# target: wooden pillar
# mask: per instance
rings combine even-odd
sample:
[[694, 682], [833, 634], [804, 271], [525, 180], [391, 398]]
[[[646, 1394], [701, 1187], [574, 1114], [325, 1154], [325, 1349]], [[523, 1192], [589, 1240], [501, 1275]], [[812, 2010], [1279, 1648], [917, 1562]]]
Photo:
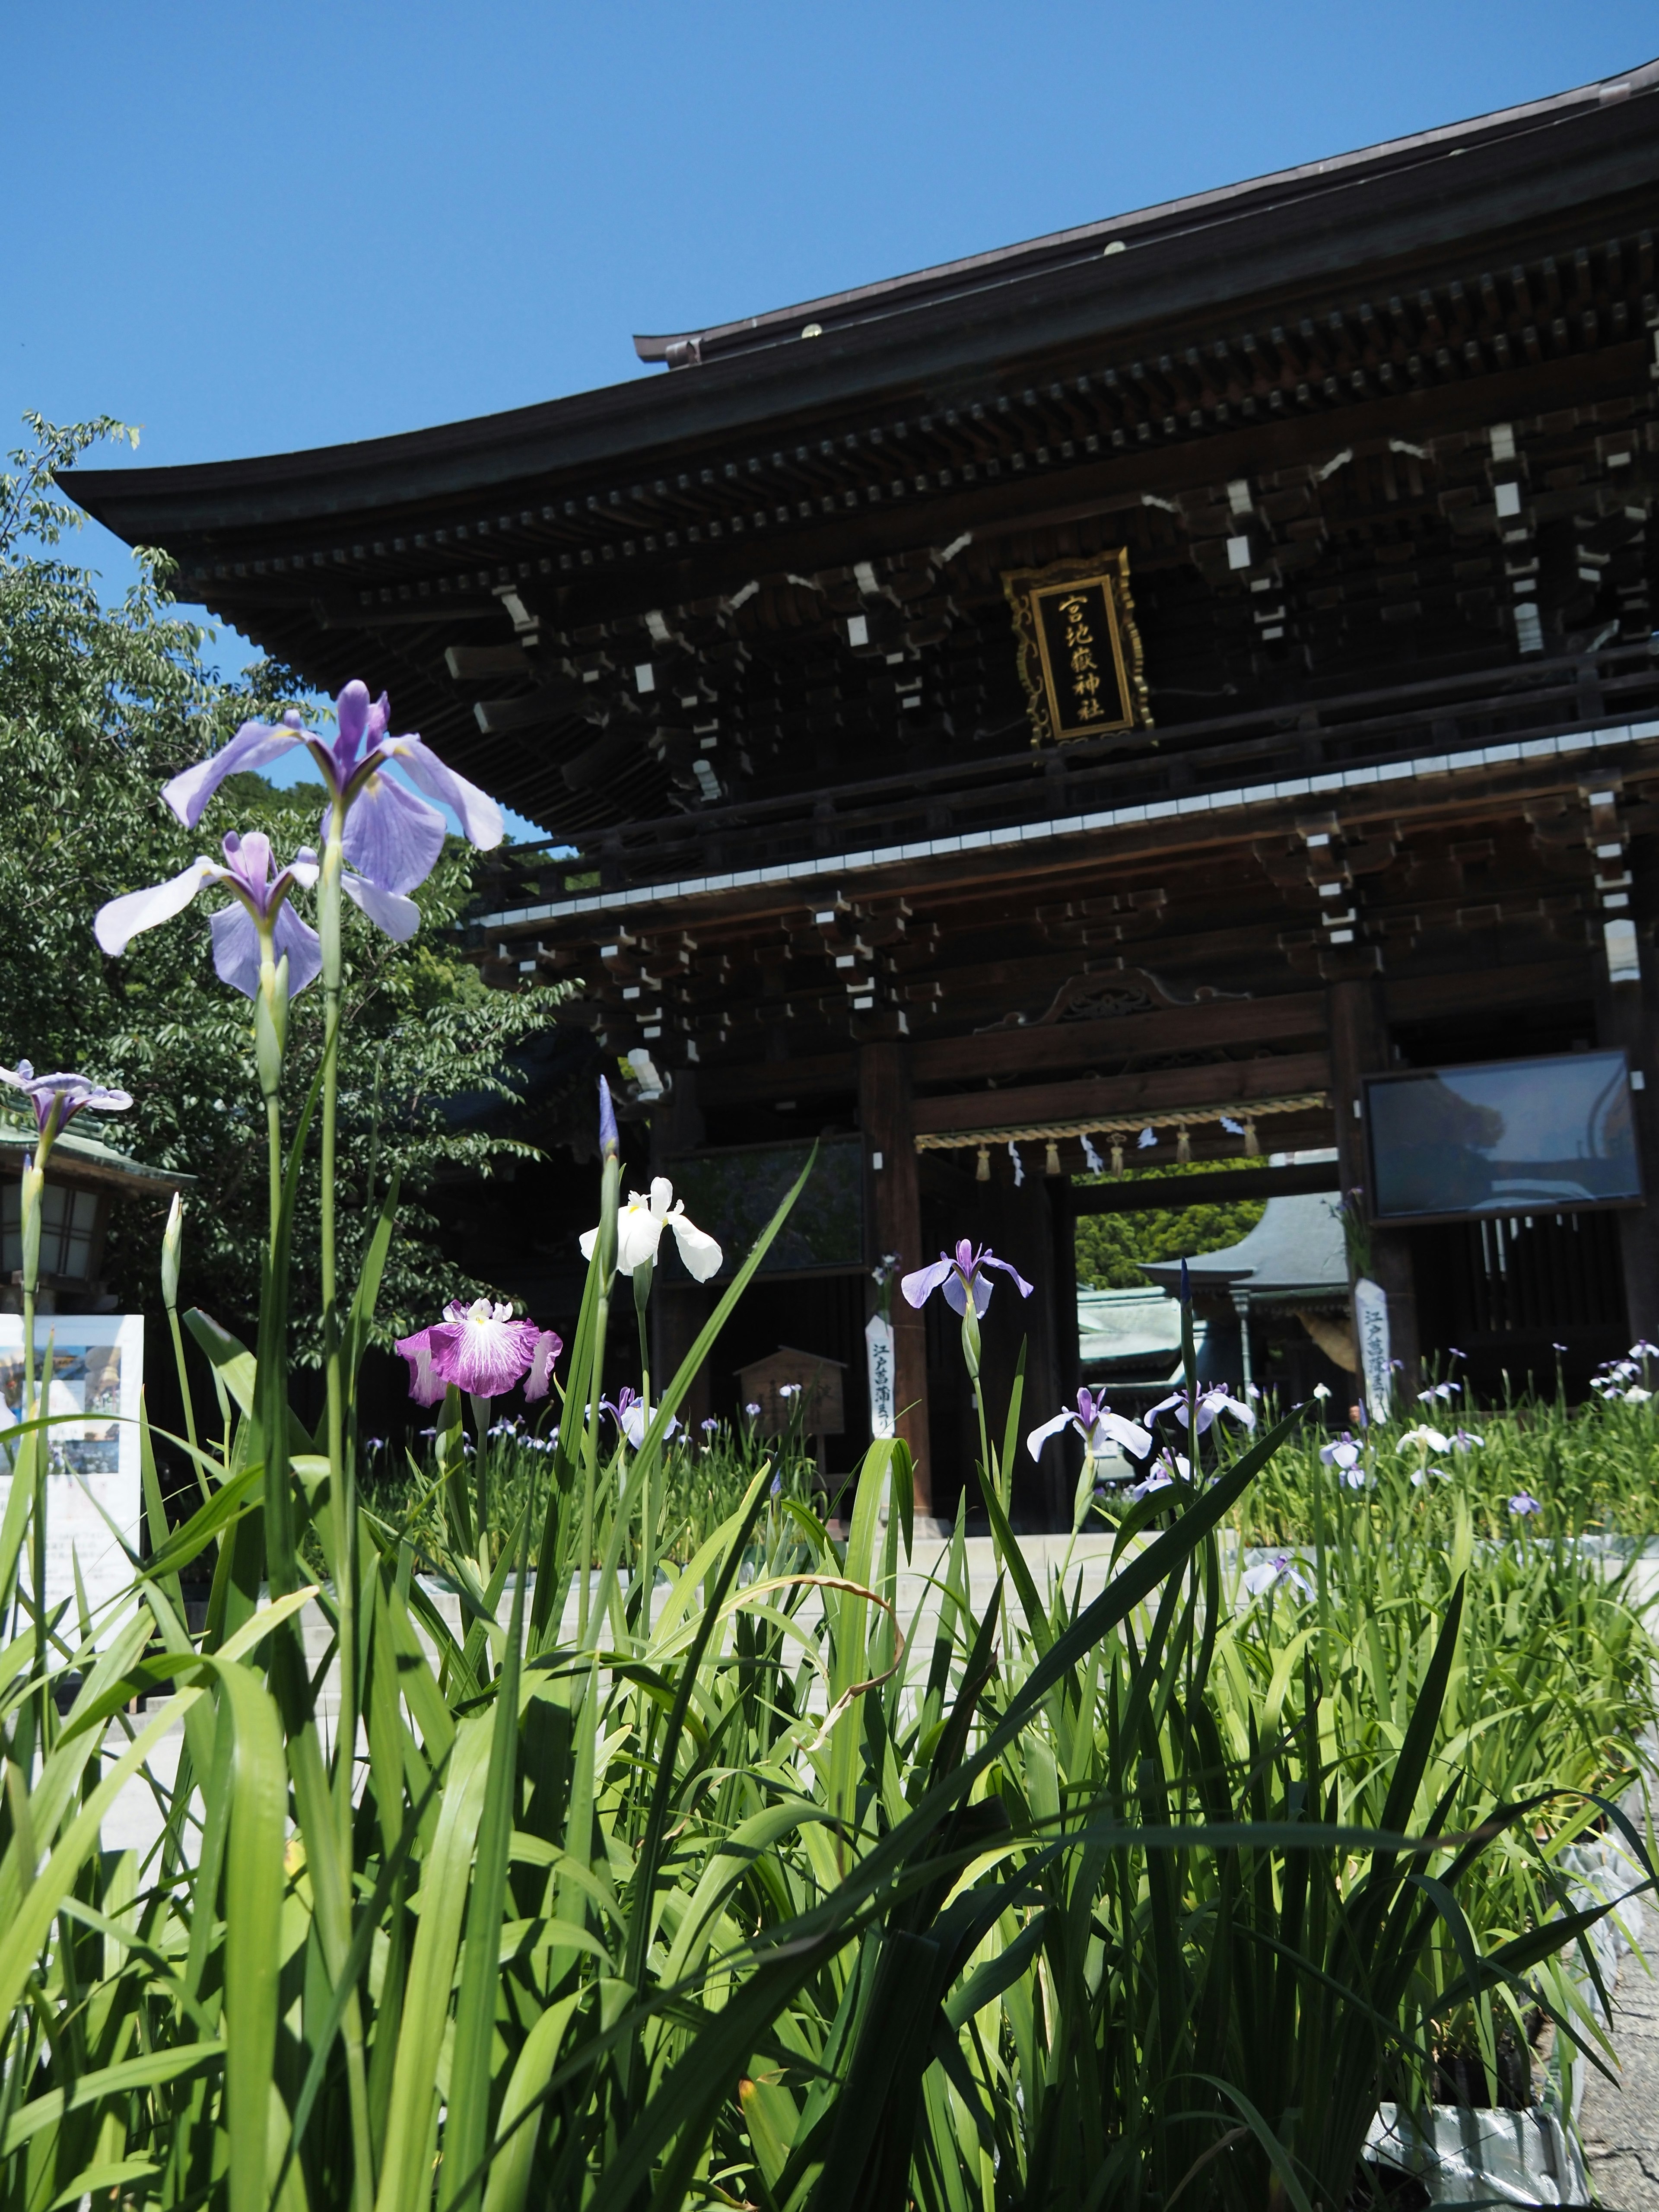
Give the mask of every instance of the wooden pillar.
[[1619, 1219], [1628, 1324], [1632, 1340], [1659, 1340], [1659, 1063], [1652, 1046], [1659, 1016], [1659, 982], [1653, 948], [1641, 948], [1641, 982], [1612, 983], [1605, 957], [1597, 950], [1595, 1002], [1597, 1043], [1605, 1048], [1625, 1050], [1632, 1074], [1642, 1085], [1631, 1102], [1645, 1199], [1644, 1206], [1620, 1212]]
[[[661, 1267], [652, 1296], [651, 1340], [653, 1393], [659, 1395], [674, 1376], [713, 1309], [714, 1296], [707, 1287], [689, 1280], [677, 1267], [674, 1279]], [[672, 1176], [672, 1157], [695, 1150], [703, 1140], [704, 1123], [696, 1097], [695, 1070], [682, 1068], [674, 1072], [672, 1090], [653, 1113], [650, 1124], [652, 1174]], [[710, 1382], [706, 1362], [688, 1391], [678, 1416], [692, 1431], [711, 1409]], [[631, 1334], [634, 1326], [630, 1297], [623, 1300], [623, 1325]], [[615, 1330], [618, 1304], [613, 1299], [611, 1328]]]
[[[1390, 1062], [1380, 978], [1340, 980], [1329, 985], [1327, 994], [1333, 1102], [1341, 1184], [1345, 1194], [1370, 1182], [1360, 1109], [1363, 1099], [1361, 1077], [1386, 1072]], [[1418, 1321], [1409, 1232], [1377, 1227], [1370, 1230], [1371, 1275], [1387, 1294], [1392, 1356], [1402, 1364], [1395, 1381], [1408, 1403], [1420, 1385]]]
[[[902, 1272], [914, 1271], [929, 1256], [922, 1251], [918, 1162], [915, 1148], [908, 1050], [896, 1042], [883, 1042], [863, 1044], [859, 1055], [859, 1097], [870, 1205], [866, 1252], [872, 1266], [886, 1255], [896, 1253]], [[894, 1284], [890, 1308], [895, 1335], [895, 1369], [898, 1432], [908, 1446], [915, 1466], [916, 1512], [932, 1516], [933, 1486], [929, 1445], [926, 1338], [923, 1317], [903, 1299]]]

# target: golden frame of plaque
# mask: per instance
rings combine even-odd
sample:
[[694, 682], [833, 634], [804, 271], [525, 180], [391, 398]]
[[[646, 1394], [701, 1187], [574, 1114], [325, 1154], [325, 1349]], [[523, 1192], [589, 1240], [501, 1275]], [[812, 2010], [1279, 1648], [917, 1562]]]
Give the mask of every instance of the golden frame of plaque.
[[1026, 694], [1034, 745], [1067, 743], [1152, 726], [1139, 632], [1134, 620], [1127, 548], [1115, 552], [1075, 558], [1039, 568], [1005, 572], [1002, 581], [1012, 612], [1020, 678]]

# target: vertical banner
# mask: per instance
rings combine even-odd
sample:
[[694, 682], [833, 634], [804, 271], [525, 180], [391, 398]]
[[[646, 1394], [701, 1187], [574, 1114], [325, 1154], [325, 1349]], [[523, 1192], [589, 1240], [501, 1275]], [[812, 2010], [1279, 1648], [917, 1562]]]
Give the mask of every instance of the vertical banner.
[[[110, 1523], [134, 1552], [140, 1547], [142, 1492], [138, 1429], [143, 1361], [143, 1317], [137, 1315], [37, 1315], [35, 1324], [35, 1379], [40, 1409], [47, 1417], [47, 1603], [75, 1605], [75, 1564], [94, 1611], [121, 1594], [131, 1579], [128, 1563]], [[0, 1512], [10, 1491], [11, 1455], [5, 1449], [6, 1434], [22, 1416], [24, 1394], [22, 1316], [0, 1314]]]
[[896, 1385], [894, 1333], [891, 1322], [878, 1313], [871, 1316], [865, 1328], [872, 1439], [892, 1438], [896, 1434]]
[[1375, 1282], [1363, 1277], [1355, 1283], [1353, 1296], [1355, 1328], [1364, 1383], [1368, 1416], [1373, 1421], [1386, 1420], [1391, 1410], [1393, 1377], [1390, 1359], [1390, 1338], [1386, 1291]]

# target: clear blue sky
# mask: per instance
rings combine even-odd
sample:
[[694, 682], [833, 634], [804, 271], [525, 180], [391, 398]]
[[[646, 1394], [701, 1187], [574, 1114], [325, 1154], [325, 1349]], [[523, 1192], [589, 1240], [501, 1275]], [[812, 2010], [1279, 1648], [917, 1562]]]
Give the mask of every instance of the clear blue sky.
[[[61, 422], [107, 411], [143, 427], [140, 465], [198, 461], [359, 439], [520, 405], [639, 374], [629, 336], [709, 324], [1492, 109], [1617, 72], [1659, 54], [1659, 11], [1650, 1], [1426, 0], [1137, 6], [973, 0], [569, 4], [568, 0], [391, 0], [80, 1], [73, 7], [7, 9], [0, 35], [7, 76], [8, 245], [0, 279], [0, 432], [31, 406]], [[90, 528], [82, 546], [112, 591], [125, 581], [125, 550]], [[248, 649], [228, 635], [220, 658], [239, 666]]]

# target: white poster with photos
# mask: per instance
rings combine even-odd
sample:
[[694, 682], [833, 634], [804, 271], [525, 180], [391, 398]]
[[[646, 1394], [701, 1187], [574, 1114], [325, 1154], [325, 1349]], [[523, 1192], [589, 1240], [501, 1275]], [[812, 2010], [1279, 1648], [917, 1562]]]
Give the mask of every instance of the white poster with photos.
[[[113, 1315], [37, 1315], [35, 1375], [43, 1412], [50, 1416], [46, 1569], [48, 1606], [74, 1601], [76, 1564], [88, 1601], [94, 1609], [119, 1595], [131, 1579], [129, 1565], [110, 1523], [135, 1552], [139, 1547], [142, 1491], [138, 1427], [143, 1363], [143, 1316]], [[24, 1393], [22, 1317], [0, 1313], [0, 1448], [22, 1413]], [[10, 1454], [0, 1449], [0, 1511], [10, 1492]]]

